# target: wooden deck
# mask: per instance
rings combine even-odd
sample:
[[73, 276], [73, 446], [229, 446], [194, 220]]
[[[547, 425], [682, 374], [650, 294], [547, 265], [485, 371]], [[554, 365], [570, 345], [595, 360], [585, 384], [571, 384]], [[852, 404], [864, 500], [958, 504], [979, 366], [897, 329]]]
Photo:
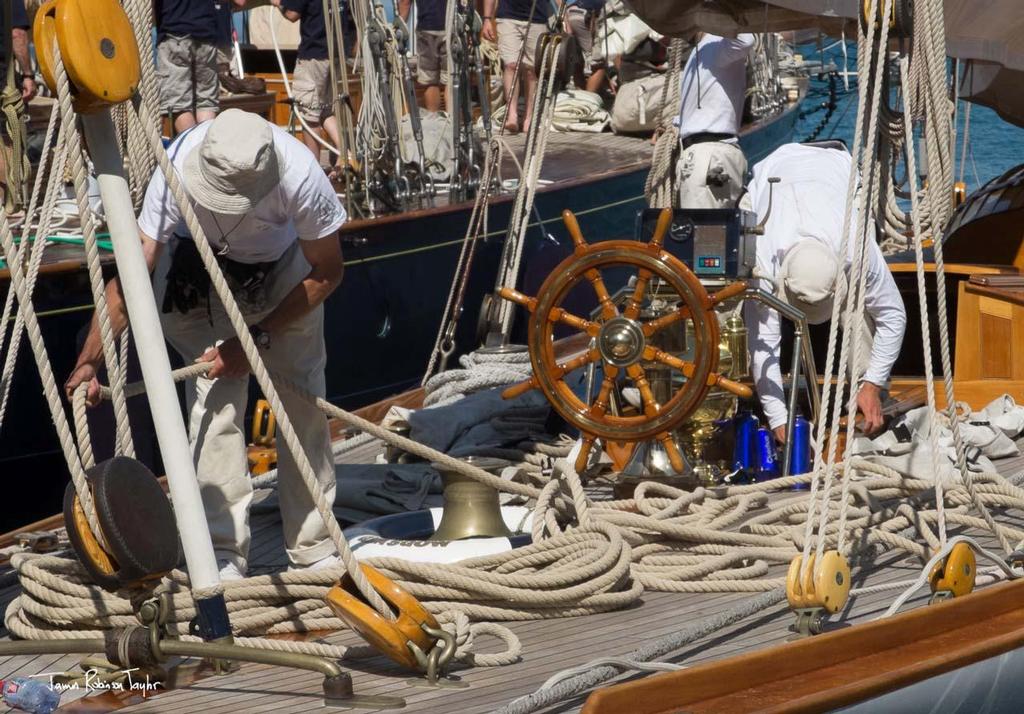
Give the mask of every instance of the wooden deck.
[[[686, 627], [710, 615], [721, 612], [753, 596], [745, 594], [687, 595], [647, 592], [638, 605], [627, 610], [585, 617], [513, 623], [510, 628], [523, 640], [522, 661], [510, 666], [457, 671], [469, 687], [465, 689], [433, 689], [410, 686], [407, 673], [380, 657], [347, 663], [359, 695], [384, 694], [406, 698], [408, 712], [458, 712], [468, 714], [493, 711], [516, 697], [530, 693], [554, 673], [606, 655], [625, 655], [650, 641]], [[148, 699], [101, 693], [74, 702], [76, 692], [66, 693], [64, 711], [105, 711], [224, 714], [251, 712], [299, 713], [322, 709], [318, 674], [259, 665], [245, 665], [232, 674], [199, 678], [172, 691], [162, 692]], [[791, 616], [782, 604], [677, 651], [670, 660], [689, 664], [720, 658], [785, 641]], [[282, 569], [286, 563], [279, 522], [275, 514], [254, 516], [251, 560], [255, 573]], [[882, 556], [869, 569], [855, 568], [853, 588], [914, 579], [920, 566], [901, 557]], [[21, 676], [75, 668], [80, 657], [38, 656], [0, 659], [0, 677]], [[837, 628], [880, 616], [899, 592], [893, 591], [853, 597]], [[1024, 473], [1024, 456], [999, 462], [1000, 472], [1010, 477]], [[350, 463], [371, 460], [378, 448], [372, 444], [346, 457]], [[347, 631], [327, 635], [326, 642], [357, 645], [358, 639]], [[0, 606], [4, 607], [17, 594], [17, 586], [8, 584], [0, 593]], [[583, 697], [550, 711], [576, 711], [582, 705]], [[928, 594], [922, 593], [907, 606], [920, 606]], [[782, 576], [783, 566], [776, 566], [770, 576]], [[478, 651], [485, 649], [488, 640], [478, 642]]]

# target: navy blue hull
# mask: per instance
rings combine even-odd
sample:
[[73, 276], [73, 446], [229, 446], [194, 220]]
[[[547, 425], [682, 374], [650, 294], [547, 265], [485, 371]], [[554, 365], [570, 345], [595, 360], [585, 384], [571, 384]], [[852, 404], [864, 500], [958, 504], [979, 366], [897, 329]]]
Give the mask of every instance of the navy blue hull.
[[[327, 392], [330, 401], [349, 408], [367, 405], [419, 385], [439, 328], [472, 207], [471, 203], [351, 224], [342, 231], [347, 273], [341, 286], [326, 302]], [[636, 212], [644, 207], [643, 187], [649, 167], [640, 162], [631, 166], [546, 187], [537, 192], [536, 205], [544, 230], [534, 221], [528, 229], [520, 285], [524, 292], [533, 293], [553, 267], [571, 252], [571, 244], [560, 218], [564, 208], [575, 212], [588, 242], [633, 237]], [[24, 502], [25, 509], [7, 509], [0, 516], [0, 532], [59, 509], [67, 472], [43, 398], [32, 353], [23, 345], [0, 442], [0, 467], [6, 473], [41, 475], [17, 482], [7, 502]], [[89, 321], [91, 300], [84, 270], [40, 276], [36, 301], [55, 374], [60, 382], [70, 373]], [[489, 223], [492, 232], [478, 247], [457, 335], [458, 353], [476, 348], [476, 325], [482, 298], [493, 290], [513, 197], [506, 195], [492, 201]], [[798, 112], [793, 110], [743, 137], [742, 144], [752, 163], [780, 144], [791, 140]], [[158, 473], [162, 472], [145, 401], [133, 399], [131, 416], [139, 456]], [[97, 460], [106, 457], [113, 438], [108, 404], [91, 414]], [[129, 378], [139, 379], [136, 367]], [[558, 244], [543, 236], [548, 232]]]

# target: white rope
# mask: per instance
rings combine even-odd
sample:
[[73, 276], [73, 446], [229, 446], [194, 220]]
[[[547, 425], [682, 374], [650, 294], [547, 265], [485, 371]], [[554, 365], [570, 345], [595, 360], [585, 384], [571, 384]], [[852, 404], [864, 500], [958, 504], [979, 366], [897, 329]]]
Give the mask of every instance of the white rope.
[[[921, 318], [923, 355], [924, 359], [929, 425], [928, 433], [931, 450], [932, 468], [935, 475], [935, 499], [939, 518], [938, 530], [941, 543], [944, 547], [947, 539], [943, 498], [943, 484], [940, 476], [937, 414], [934, 390], [934, 379], [930, 333], [930, 314], [928, 309], [922, 243], [923, 238], [918, 210], [918, 203], [916, 162], [910, 122], [904, 122], [907, 171], [912, 205], [913, 231], [919, 306]], [[909, 61], [904, 57], [900, 62], [901, 81], [904, 86], [909, 85]]]

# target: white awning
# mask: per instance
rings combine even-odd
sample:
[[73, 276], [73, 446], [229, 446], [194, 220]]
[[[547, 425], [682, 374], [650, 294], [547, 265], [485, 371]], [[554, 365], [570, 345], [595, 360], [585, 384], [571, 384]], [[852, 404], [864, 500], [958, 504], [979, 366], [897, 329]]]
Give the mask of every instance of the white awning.
[[816, 28], [831, 33], [838, 33], [847, 21], [858, 16], [858, 0], [726, 0], [710, 3], [705, 0], [625, 0], [626, 4], [657, 32], [674, 37], [689, 37], [699, 30], [726, 36], [734, 36], [740, 32], [775, 32]]

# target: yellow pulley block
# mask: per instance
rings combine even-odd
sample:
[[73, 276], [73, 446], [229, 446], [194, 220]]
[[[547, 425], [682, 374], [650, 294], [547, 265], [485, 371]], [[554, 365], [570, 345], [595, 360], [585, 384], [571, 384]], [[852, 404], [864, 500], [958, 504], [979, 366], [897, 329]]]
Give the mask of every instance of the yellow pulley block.
[[95, 537], [90, 528], [83, 507], [76, 493], [70, 505], [71, 520], [66, 522], [67, 531], [83, 565], [97, 583], [106, 588], [115, 588], [121, 585], [117, 576], [118, 565]]
[[413, 669], [421, 669], [421, 658], [433, 649], [437, 641], [426, 629], [439, 630], [440, 626], [432, 614], [424, 608], [420, 602], [396, 583], [371, 566], [362, 563], [361, 567], [370, 584], [397, 613], [395, 621], [389, 621], [368, 605], [358, 592], [349, 576], [344, 576], [339, 584], [332, 587], [325, 597], [326, 602], [335, 615], [376, 649], [397, 663]]
[[56, 34], [56, 10], [57, 0], [49, 0], [38, 8], [33, 24], [33, 40], [35, 44], [37, 60], [44, 82], [56, 96], [56, 86], [54, 64], [54, 51], [57, 45]]
[[820, 563], [816, 562], [816, 554], [810, 554], [807, 568], [801, 577], [803, 555], [798, 555], [791, 561], [786, 580], [787, 598], [791, 609], [821, 609], [834, 614], [844, 607], [848, 599], [851, 581], [849, 563], [838, 551], [831, 550], [823, 553]]
[[934, 599], [940, 599], [948, 597], [960, 597], [973, 591], [976, 578], [976, 557], [972, 548], [965, 541], [954, 544], [948, 556], [934, 567], [929, 576], [929, 583]]
[[[913, 8], [910, 0], [892, 0], [892, 9], [887, 21], [889, 26], [889, 33], [891, 38], [908, 38], [912, 36], [913, 28]], [[862, 0], [861, 21], [864, 27], [871, 27], [878, 28], [881, 21], [884, 21], [885, 5], [886, 0]], [[875, 2], [875, 14], [871, 13], [871, 3]]]
[[259, 446], [268, 447], [272, 446], [275, 440], [276, 426], [276, 418], [268, 402], [264, 399], [259, 399], [255, 407], [253, 413], [251, 437], [252, 443]]
[[124, 10], [117, 0], [51, 0], [40, 8], [33, 27], [41, 71], [48, 86], [56, 94], [56, 76], [53, 64], [53, 47], [59, 46], [62, 59], [75, 96], [76, 110], [87, 112], [128, 100], [136, 93], [141, 73], [139, 52], [132, 27]]

